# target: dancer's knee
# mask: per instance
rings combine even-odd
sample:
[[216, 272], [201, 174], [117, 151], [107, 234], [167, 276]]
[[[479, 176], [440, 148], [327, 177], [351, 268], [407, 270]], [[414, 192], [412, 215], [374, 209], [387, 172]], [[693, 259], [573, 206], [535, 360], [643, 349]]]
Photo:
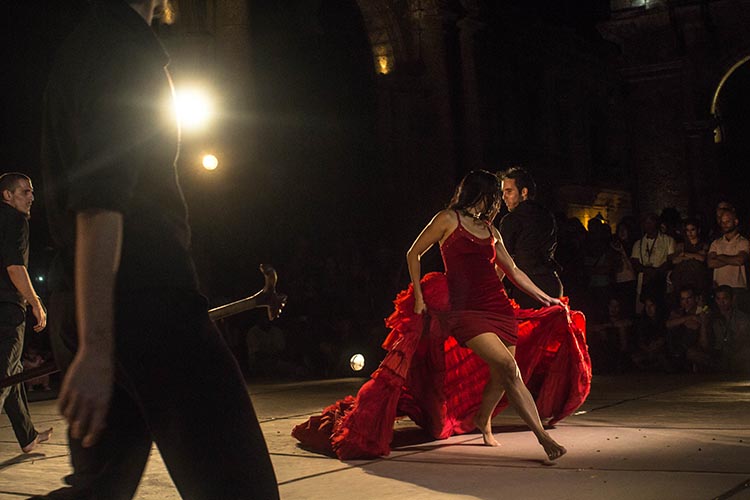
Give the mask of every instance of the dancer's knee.
[[505, 386], [509, 383], [512, 383], [519, 375], [518, 369], [517, 365], [513, 359], [508, 360], [504, 360], [494, 363], [490, 370], [491, 374], [490, 380], [495, 383]]

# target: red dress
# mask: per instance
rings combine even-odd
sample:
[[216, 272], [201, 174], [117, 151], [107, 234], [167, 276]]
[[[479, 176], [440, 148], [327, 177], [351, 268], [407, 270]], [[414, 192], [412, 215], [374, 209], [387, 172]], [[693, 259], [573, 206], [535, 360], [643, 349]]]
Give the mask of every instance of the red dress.
[[467, 341], [481, 333], [494, 332], [509, 345], [515, 345], [517, 338], [517, 325], [513, 308], [502, 283], [495, 270], [495, 240], [488, 228], [488, 237], [481, 239], [469, 232], [461, 223], [457, 212], [458, 226], [445, 240], [440, 248], [442, 256], [447, 280], [451, 306], [451, 312], [442, 313], [446, 323], [446, 328], [463, 347]]
[[[437, 440], [475, 429], [472, 420], [479, 408], [483, 389], [489, 377], [488, 365], [469, 349], [460, 346], [457, 336], [464, 342], [481, 333], [494, 332], [508, 343], [517, 343], [516, 359], [527, 387], [535, 398], [540, 417], [554, 423], [569, 415], [581, 405], [590, 391], [591, 367], [585, 340], [585, 320], [582, 313], [558, 305], [535, 310], [517, 310], [510, 302], [494, 269], [494, 240], [477, 238], [462, 227], [459, 220], [459, 226], [444, 242], [441, 249], [447, 273], [429, 273], [420, 281], [429, 314], [415, 315], [412, 285], [397, 295], [394, 313], [385, 320], [391, 331], [382, 345], [388, 352], [379, 367], [354, 397], [350, 396], [324, 409], [322, 413], [295, 427], [291, 433], [304, 447], [346, 459], [375, 457], [389, 454], [394, 420], [405, 414]], [[508, 405], [505, 397], [495, 411], [495, 415]]]

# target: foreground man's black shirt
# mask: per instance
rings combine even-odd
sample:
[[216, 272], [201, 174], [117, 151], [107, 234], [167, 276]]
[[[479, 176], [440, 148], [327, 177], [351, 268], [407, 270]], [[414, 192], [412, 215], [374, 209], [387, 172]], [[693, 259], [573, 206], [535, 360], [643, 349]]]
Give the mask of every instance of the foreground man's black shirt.
[[519, 268], [529, 275], [547, 274], [557, 270], [558, 265], [554, 260], [554, 254], [557, 244], [556, 231], [556, 223], [552, 214], [540, 204], [532, 200], [527, 200], [522, 202], [511, 212], [505, 215], [500, 223], [500, 231], [505, 246]]
[[7, 271], [7, 266], [18, 265], [28, 267], [29, 245], [29, 223], [25, 215], [6, 203], [0, 201], [0, 302], [7, 302], [16, 304], [25, 309], [26, 301], [13, 284]]
[[75, 234], [75, 213], [88, 209], [102, 209], [122, 213], [124, 222], [122, 257], [117, 284], [117, 292], [130, 292], [153, 288], [197, 289], [197, 281], [193, 263], [189, 255], [190, 237], [186, 206], [177, 179], [175, 165], [179, 144], [179, 132], [173, 107], [172, 85], [167, 71], [168, 55], [145, 21], [122, 0], [99, 0], [61, 48], [51, 74], [46, 94], [43, 142], [43, 175], [50, 229], [57, 246], [62, 250], [67, 275], [72, 276]]

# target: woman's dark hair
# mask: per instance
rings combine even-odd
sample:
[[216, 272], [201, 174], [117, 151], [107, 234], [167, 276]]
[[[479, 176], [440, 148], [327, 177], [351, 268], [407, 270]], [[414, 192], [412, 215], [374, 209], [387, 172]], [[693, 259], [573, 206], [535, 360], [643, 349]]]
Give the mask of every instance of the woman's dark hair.
[[484, 200], [485, 211], [479, 217], [483, 219], [487, 219], [494, 206], [499, 208], [501, 196], [501, 192], [499, 180], [494, 174], [484, 170], [477, 170], [468, 173], [460, 182], [448, 206], [449, 209], [457, 210], [461, 211], [478, 205]]

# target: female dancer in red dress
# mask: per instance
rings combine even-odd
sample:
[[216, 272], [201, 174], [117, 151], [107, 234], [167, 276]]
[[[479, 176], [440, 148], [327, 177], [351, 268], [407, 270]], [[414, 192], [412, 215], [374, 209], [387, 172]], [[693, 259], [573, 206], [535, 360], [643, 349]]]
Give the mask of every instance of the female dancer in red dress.
[[484, 388], [480, 408], [473, 421], [481, 432], [486, 446], [499, 446], [492, 433], [491, 419], [497, 405], [505, 392], [523, 420], [532, 430], [551, 461], [566, 454], [566, 449], [555, 441], [543, 428], [534, 400], [524, 383], [514, 357], [517, 334], [517, 324], [513, 309], [501, 281], [504, 274], [520, 289], [546, 306], [563, 304], [542, 291], [514, 263], [504, 246], [500, 234], [491, 223], [500, 206], [500, 190], [496, 176], [486, 171], [474, 171], [465, 176], [458, 187], [449, 208], [438, 213], [423, 230], [407, 253], [407, 262], [413, 287], [416, 315], [428, 311], [422, 294], [420, 257], [436, 243], [440, 244], [448, 285], [451, 309], [445, 316], [449, 332], [461, 344], [469, 348], [488, 364], [490, 377]]
[[[539, 414], [553, 424], [573, 413], [585, 400], [590, 390], [591, 368], [585, 340], [585, 317], [562, 302], [543, 293], [514, 264], [503, 245], [500, 236], [490, 223], [500, 206], [500, 190], [496, 177], [485, 171], [469, 173], [458, 188], [449, 208], [437, 214], [414, 242], [407, 256], [412, 284], [395, 298], [393, 313], [385, 320], [390, 332], [382, 345], [388, 354], [354, 397], [348, 396], [294, 427], [292, 434], [306, 448], [336, 456], [342, 460], [389, 455], [395, 418], [406, 415], [436, 440], [480, 429], [486, 445], [497, 446], [491, 427], [491, 418], [505, 407], [504, 392], [537, 437], [551, 461], [567, 452], [542, 427]], [[519, 310], [510, 302], [500, 281], [504, 272], [523, 290], [548, 307]], [[429, 273], [421, 278], [420, 255], [439, 242], [445, 265], [445, 273]]]

